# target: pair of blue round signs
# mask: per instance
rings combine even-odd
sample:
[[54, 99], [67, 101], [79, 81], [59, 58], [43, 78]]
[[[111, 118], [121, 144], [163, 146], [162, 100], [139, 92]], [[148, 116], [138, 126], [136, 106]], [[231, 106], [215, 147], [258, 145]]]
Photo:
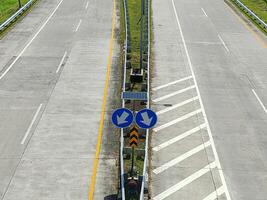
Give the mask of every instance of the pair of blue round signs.
[[116, 110], [115, 110], [112, 115], [112, 121], [114, 125], [120, 128], [125, 128], [131, 125], [133, 121], [141, 128], [144, 129], [148, 129], [153, 127], [157, 122], [157, 116], [155, 112], [149, 109], [143, 109], [138, 112], [137, 113], [134, 118], [133, 112], [131, 110], [124, 108], [120, 108]]

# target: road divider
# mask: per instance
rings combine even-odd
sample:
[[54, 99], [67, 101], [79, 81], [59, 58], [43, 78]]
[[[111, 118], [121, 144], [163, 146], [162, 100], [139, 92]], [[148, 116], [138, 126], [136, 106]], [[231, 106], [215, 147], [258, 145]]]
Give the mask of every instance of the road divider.
[[149, 95], [150, 87], [149, 89], [150, 47], [150, 0], [122, 0], [123, 6], [121, 17], [124, 21], [121, 25], [121, 29], [125, 35], [121, 35], [125, 39], [123, 44], [124, 54], [124, 66], [123, 81], [122, 102], [122, 107], [124, 107], [132, 110], [135, 116], [136, 125], [139, 136], [138, 145], [135, 147], [131, 147], [129, 142], [130, 136], [129, 128], [121, 129], [120, 154], [120, 185], [118, 198], [123, 200], [127, 199], [138, 200], [142, 200], [148, 197], [147, 182], [148, 182], [147, 175], [148, 140], [149, 136], [149, 127], [153, 126], [155, 119], [147, 112], [138, 114], [139, 111], [150, 108]]

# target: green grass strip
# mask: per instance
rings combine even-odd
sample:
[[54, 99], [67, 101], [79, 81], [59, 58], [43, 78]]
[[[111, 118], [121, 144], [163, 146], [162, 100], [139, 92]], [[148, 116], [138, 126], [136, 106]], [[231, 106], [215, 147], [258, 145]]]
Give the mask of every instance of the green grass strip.
[[265, 0], [239, 0], [245, 5], [260, 18], [265, 22], [267, 23], [267, 1]]
[[131, 58], [132, 63], [132, 67], [135, 68], [139, 67], [140, 55], [140, 23], [138, 23], [141, 17], [141, 0], [128, 0], [129, 17], [130, 21], [130, 26], [131, 44], [131, 52], [132, 60]]
[[[0, 24], [1, 24], [14, 14], [15, 12], [19, 10], [19, 5], [18, 0], [0, 0]], [[27, 0], [21, 0], [21, 2], [22, 6], [26, 4], [29, 1]]]

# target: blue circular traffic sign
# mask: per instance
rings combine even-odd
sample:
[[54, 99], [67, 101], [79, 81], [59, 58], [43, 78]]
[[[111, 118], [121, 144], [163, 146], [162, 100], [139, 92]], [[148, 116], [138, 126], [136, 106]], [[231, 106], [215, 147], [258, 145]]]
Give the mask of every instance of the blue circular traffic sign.
[[143, 109], [141, 110], [136, 114], [135, 121], [138, 126], [143, 129], [148, 129], [154, 127], [157, 122], [157, 116], [155, 112], [149, 109]]
[[129, 126], [130, 126], [133, 121], [134, 117], [132, 111], [128, 110], [130, 109], [122, 108], [118, 108], [120, 109], [115, 110], [112, 115], [112, 121], [114, 125], [120, 128], [125, 128]]

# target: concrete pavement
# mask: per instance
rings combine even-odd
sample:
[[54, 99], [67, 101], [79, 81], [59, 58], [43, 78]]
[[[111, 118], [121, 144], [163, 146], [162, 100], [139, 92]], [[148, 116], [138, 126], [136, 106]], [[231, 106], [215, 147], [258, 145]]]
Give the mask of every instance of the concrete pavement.
[[155, 66], [152, 82], [152, 93], [153, 108], [159, 112], [159, 125], [153, 130], [152, 143], [152, 150], [151, 193], [153, 199], [208, 199], [261, 200], [266, 199], [266, 159], [266, 130], [267, 126], [266, 119], [267, 115], [264, 109], [267, 104], [266, 75], [267, 57], [266, 40], [242, 23], [240, 18], [222, 1], [198, 0], [191, 1], [179, 0], [158, 1], [153, 0], [153, 10]]
[[[2, 200], [21, 199], [73, 199], [87, 199], [95, 152], [106, 75], [107, 63], [112, 24], [112, 13], [113, 1], [107, 1], [51, 1], [47, 0], [39, 2], [31, 13], [13, 28], [11, 32], [0, 40], [2, 74], [0, 82], [0, 90], [1, 94], [0, 101], [1, 114], [0, 129], [0, 181], [0, 195]], [[102, 199], [107, 195], [116, 193], [116, 187], [102, 187], [102, 178], [111, 185], [116, 177], [116, 157], [111, 150], [108, 154], [103, 151], [100, 155], [100, 175], [97, 174], [97, 195], [94, 199]], [[111, 75], [111, 91], [116, 91], [116, 83], [119, 79], [112, 77], [116, 74], [113, 68]], [[104, 141], [108, 140], [106, 132], [104, 132]], [[112, 100], [107, 110], [112, 108]], [[112, 144], [104, 143], [104, 147]]]

